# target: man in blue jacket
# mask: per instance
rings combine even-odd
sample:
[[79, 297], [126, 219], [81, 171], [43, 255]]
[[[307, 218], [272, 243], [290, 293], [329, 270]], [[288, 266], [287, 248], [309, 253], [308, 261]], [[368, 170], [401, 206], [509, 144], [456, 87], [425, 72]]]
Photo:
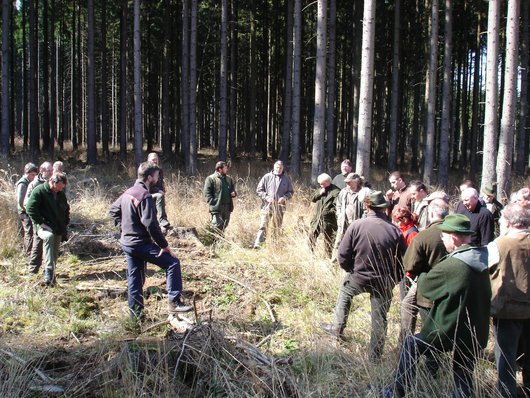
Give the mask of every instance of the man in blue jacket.
[[157, 183], [159, 174], [159, 167], [153, 163], [145, 162], [138, 167], [138, 179], [134, 186], [130, 188], [113, 203], [109, 212], [115, 223], [121, 230], [120, 244], [126, 256], [128, 267], [127, 277], [128, 281], [128, 304], [131, 316], [136, 317], [141, 317], [144, 309], [143, 287], [147, 262], [155, 264], [166, 271], [168, 298], [168, 310], [170, 314], [189, 311], [193, 308], [184, 304], [181, 298], [182, 284], [180, 262], [172, 251], [160, 228], [150, 188]]

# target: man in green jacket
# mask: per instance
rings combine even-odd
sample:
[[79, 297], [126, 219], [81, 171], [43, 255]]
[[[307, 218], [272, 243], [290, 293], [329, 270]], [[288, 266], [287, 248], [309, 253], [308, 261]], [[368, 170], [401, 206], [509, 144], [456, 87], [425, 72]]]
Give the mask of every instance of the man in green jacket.
[[234, 209], [233, 200], [237, 195], [235, 188], [235, 183], [231, 177], [227, 175], [228, 171], [228, 165], [223, 161], [216, 162], [215, 172], [206, 178], [203, 191], [205, 199], [209, 206], [209, 211], [212, 217], [211, 223], [217, 233], [222, 235], [230, 220], [231, 213]]
[[45, 265], [44, 276], [44, 281], [46, 285], [51, 286], [55, 285], [55, 271], [59, 250], [60, 242], [67, 236], [67, 227], [70, 221], [69, 206], [65, 195], [63, 191], [67, 183], [67, 179], [65, 173], [54, 173], [48, 181], [36, 187], [33, 191], [26, 205], [26, 209], [27, 213], [31, 219], [38, 236], [43, 242], [43, 252]]
[[398, 368], [395, 377], [395, 387], [383, 389], [383, 397], [403, 396], [418, 384], [414, 382], [418, 358], [422, 355], [444, 352], [453, 352], [453, 374], [455, 389], [453, 397], [471, 397], [473, 391], [472, 378], [478, 352], [486, 346], [488, 340], [491, 291], [489, 276], [487, 271], [488, 257], [487, 249], [468, 246], [472, 235], [470, 220], [462, 214], [448, 215], [438, 227], [442, 232], [442, 240], [449, 255], [430, 271], [419, 276], [417, 292], [434, 303], [420, 333], [406, 337], [401, 348]]

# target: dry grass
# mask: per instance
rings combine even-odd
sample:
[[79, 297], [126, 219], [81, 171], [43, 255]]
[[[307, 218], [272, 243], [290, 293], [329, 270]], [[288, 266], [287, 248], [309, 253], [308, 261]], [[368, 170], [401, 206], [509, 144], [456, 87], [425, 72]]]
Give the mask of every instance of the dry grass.
[[[28, 362], [24, 366], [0, 356], [0, 396], [34, 396], [27, 387], [41, 384], [35, 377], [34, 368], [44, 369], [65, 391], [65, 396], [133, 397], [148, 396], [312, 397], [335, 396], [366, 396], [368, 383], [378, 388], [389, 383], [397, 358], [399, 311], [396, 296], [390, 311], [387, 343], [383, 362], [375, 364], [367, 360], [370, 325], [370, 303], [367, 295], [355, 297], [346, 334], [349, 342], [340, 344], [324, 336], [319, 330], [318, 323], [330, 321], [343, 272], [324, 257], [322, 241], [314, 254], [309, 250], [306, 231], [311, 216], [310, 189], [304, 180], [294, 182], [296, 195], [288, 205], [281, 237], [258, 250], [247, 248], [254, 240], [259, 221], [259, 201], [255, 193], [257, 182], [270, 166], [263, 163], [239, 161], [233, 164], [230, 174], [236, 179], [238, 196], [225, 239], [214, 247], [176, 240], [171, 241], [182, 262], [184, 284], [188, 297], [194, 291], [199, 310], [211, 310], [211, 318], [203, 316], [199, 325], [186, 339], [175, 335], [165, 325], [142, 333], [145, 328], [164, 318], [164, 275], [150, 266], [146, 286], [147, 320], [139, 326], [130, 322], [126, 314], [126, 300], [122, 294], [112, 295], [108, 290], [125, 288], [125, 264], [116, 245], [115, 232], [106, 213], [111, 202], [134, 181], [134, 169], [129, 165], [115, 164], [70, 170], [68, 193], [71, 202], [73, 230], [77, 237], [64, 247], [58, 268], [59, 288], [49, 290], [39, 286], [39, 279], [25, 276], [25, 259], [21, 254], [21, 243], [16, 233], [17, 217], [14, 203], [13, 170], [5, 170], [0, 178], [0, 282], [0, 345], [16, 352]], [[200, 237], [207, 237], [209, 215], [201, 194], [204, 178], [213, 171], [214, 158], [207, 158], [202, 163], [200, 176], [190, 177], [168, 166], [164, 168], [167, 187], [167, 212], [172, 225], [197, 228]], [[447, 363], [435, 381], [420, 371], [417, 396], [447, 396], [451, 384]], [[495, 378], [494, 365], [483, 360], [477, 368], [476, 386], [479, 396], [492, 396]], [[370, 178], [375, 188], [385, 189], [386, 174], [380, 171]], [[261, 363], [248, 344], [259, 345]], [[100, 290], [79, 290], [80, 286], [95, 286]]]

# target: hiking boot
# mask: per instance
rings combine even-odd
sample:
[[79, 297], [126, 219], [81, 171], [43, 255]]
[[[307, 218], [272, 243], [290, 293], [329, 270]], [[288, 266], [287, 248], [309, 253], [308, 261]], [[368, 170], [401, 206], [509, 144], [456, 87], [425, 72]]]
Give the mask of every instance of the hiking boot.
[[168, 303], [168, 310], [169, 314], [182, 313], [188, 312], [192, 310], [194, 308], [193, 307], [189, 305], [185, 305], [179, 297], [176, 301]]
[[332, 324], [325, 323], [321, 323], [320, 328], [327, 334], [338, 339], [345, 340], [343, 333], [343, 331], [337, 328]]

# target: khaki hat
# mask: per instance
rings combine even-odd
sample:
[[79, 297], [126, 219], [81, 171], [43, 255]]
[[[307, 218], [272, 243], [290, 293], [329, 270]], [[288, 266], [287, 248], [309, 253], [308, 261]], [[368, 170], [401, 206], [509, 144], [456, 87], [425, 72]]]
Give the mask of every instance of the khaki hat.
[[445, 217], [443, 223], [438, 225], [438, 228], [444, 232], [449, 233], [457, 233], [459, 234], [470, 235], [476, 232], [470, 229], [471, 225], [470, 219], [464, 215], [460, 214], [452, 214]]
[[493, 184], [487, 184], [483, 187], [482, 192], [485, 194], [489, 196], [495, 196], [496, 194]]
[[369, 203], [370, 201], [370, 206], [374, 208], [385, 208], [390, 206], [390, 202], [386, 200], [382, 192], [380, 191], [373, 191], [368, 197]]
[[425, 201], [430, 202], [436, 199], [441, 199], [445, 201], [447, 204], [449, 201], [449, 195], [442, 191], [435, 191], [428, 195], [424, 200], [427, 200]]

